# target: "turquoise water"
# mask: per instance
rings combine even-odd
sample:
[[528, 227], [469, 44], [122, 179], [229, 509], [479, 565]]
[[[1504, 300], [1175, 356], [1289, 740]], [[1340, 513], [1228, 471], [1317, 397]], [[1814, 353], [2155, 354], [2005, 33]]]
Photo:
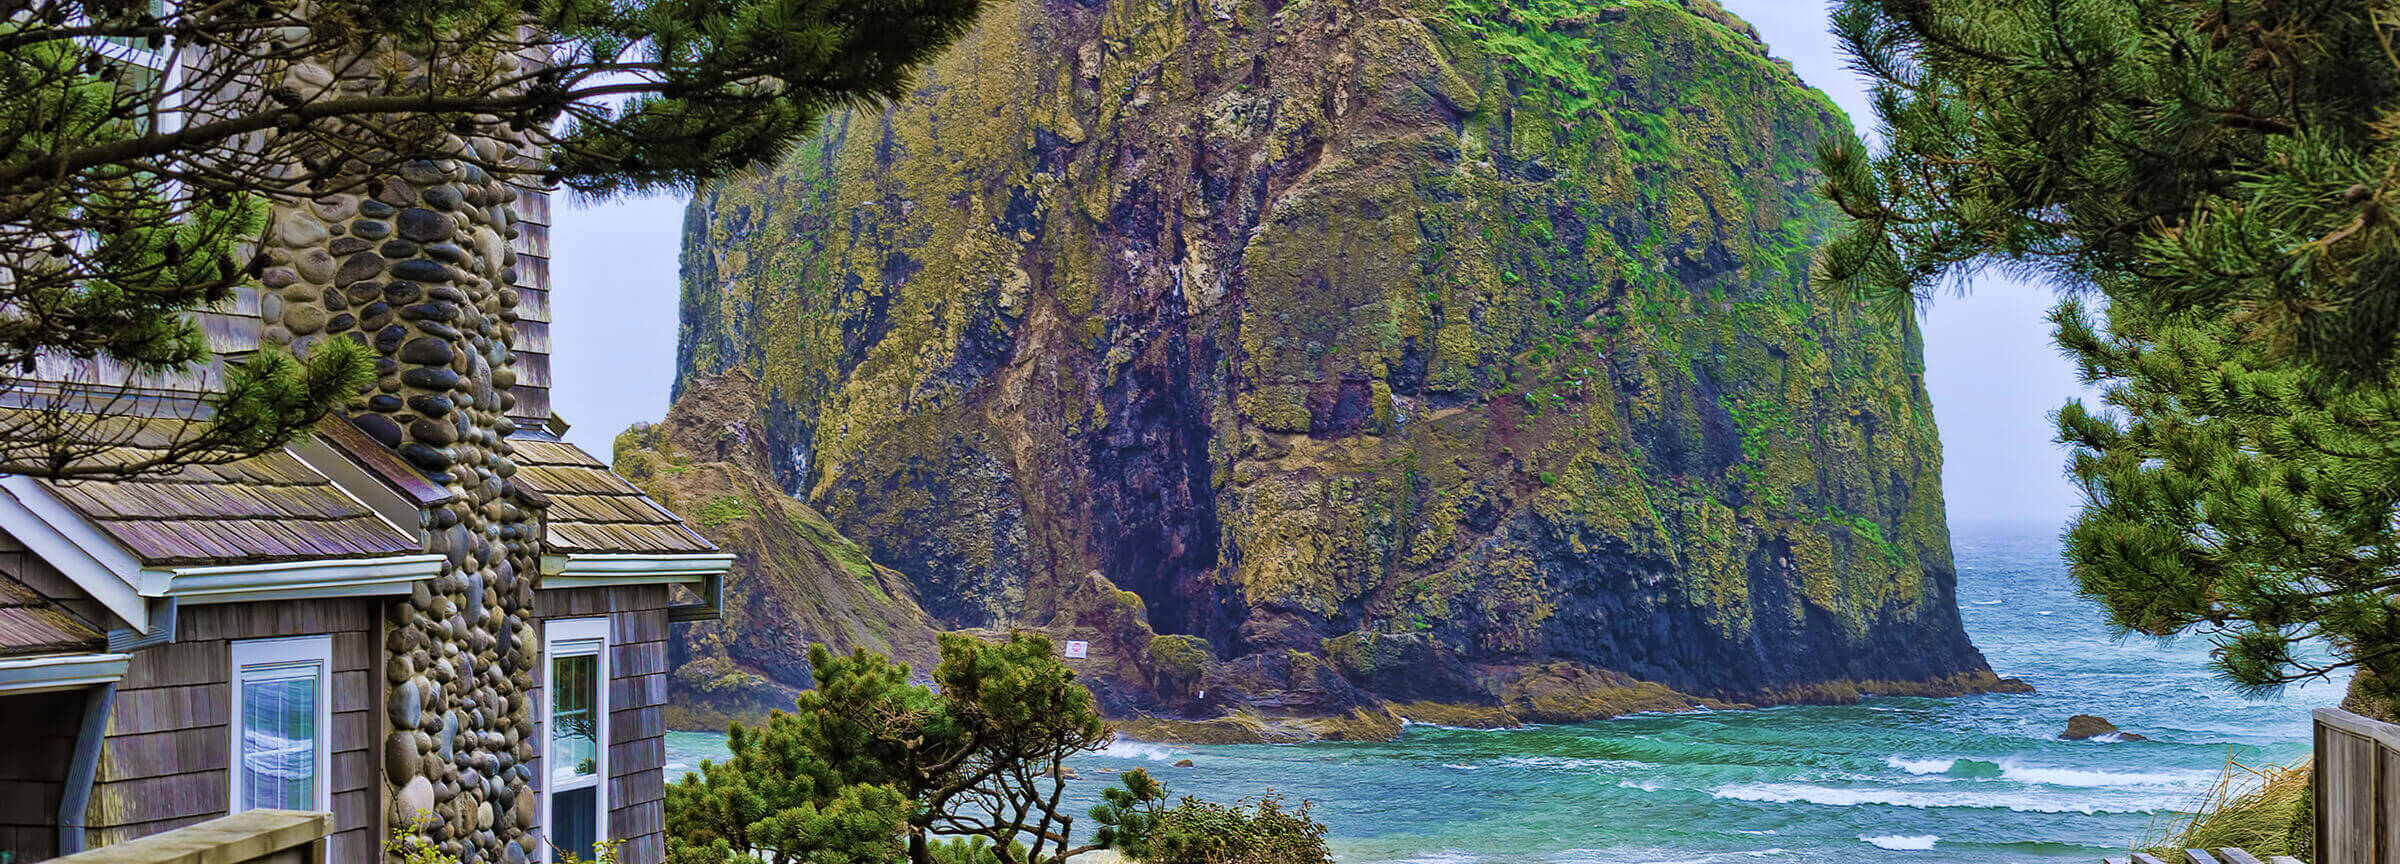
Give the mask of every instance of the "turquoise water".
[[[1147, 766], [1176, 793], [1231, 800], [1267, 789], [1315, 802], [1344, 864], [1560, 864], [1938, 861], [1950, 862], [2095, 861], [2159, 831], [2216, 783], [2230, 759], [2259, 766], [2305, 758], [2309, 708], [2339, 701], [2339, 683], [2293, 688], [2276, 701], [2247, 701], [2210, 677], [2204, 641], [2112, 643], [2093, 608], [2074, 597], [2047, 526], [1960, 526], [1955, 542], [1962, 610], [1969, 631], [1999, 672], [2028, 680], [2039, 694], [1955, 699], [1874, 699], [1852, 706], [1638, 716], [1587, 724], [1492, 732], [1416, 727], [1389, 743], [1193, 747], [1125, 742], [1077, 763], [1087, 798], [1115, 771]], [[2063, 742], [2053, 738], [2074, 713], [2096, 713], [2153, 740], [2140, 742]], [[681, 770], [723, 753], [722, 736], [670, 733], [670, 768]]]

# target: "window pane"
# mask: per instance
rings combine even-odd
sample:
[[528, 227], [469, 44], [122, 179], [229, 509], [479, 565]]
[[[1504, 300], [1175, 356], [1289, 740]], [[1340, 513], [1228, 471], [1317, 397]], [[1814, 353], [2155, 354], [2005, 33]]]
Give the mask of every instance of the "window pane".
[[553, 792], [552, 802], [555, 812], [549, 841], [555, 845], [561, 859], [570, 855], [581, 861], [592, 861], [598, 833], [597, 789], [594, 785], [578, 789]]
[[242, 684], [243, 706], [240, 769], [244, 775], [242, 809], [317, 809], [317, 756], [320, 730], [316, 729], [317, 679], [314, 667], [308, 667], [298, 678], [281, 675], [263, 680], [246, 676]]
[[552, 695], [550, 774], [555, 782], [595, 777], [597, 773], [598, 659], [596, 655], [556, 656], [553, 661], [550, 690]]

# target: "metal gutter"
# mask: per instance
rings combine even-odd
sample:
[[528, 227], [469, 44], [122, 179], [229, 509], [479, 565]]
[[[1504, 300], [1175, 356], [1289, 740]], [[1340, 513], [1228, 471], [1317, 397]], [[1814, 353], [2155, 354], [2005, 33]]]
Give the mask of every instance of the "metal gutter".
[[102, 654], [69, 654], [6, 660], [0, 660], [0, 693], [30, 693], [73, 689], [102, 684], [112, 684], [124, 676], [131, 656], [121, 653]]

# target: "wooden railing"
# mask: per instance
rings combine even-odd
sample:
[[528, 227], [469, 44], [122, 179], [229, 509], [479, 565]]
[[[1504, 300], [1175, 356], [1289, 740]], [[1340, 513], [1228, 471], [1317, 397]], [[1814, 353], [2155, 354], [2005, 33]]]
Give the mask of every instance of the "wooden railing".
[[326, 838], [331, 832], [333, 819], [330, 813], [281, 810], [255, 810], [76, 854], [51, 859], [46, 864], [323, 864], [326, 860]]
[[2315, 710], [2315, 812], [2317, 843], [2316, 864], [2385, 864], [2400, 856], [2400, 727], [2337, 709]]

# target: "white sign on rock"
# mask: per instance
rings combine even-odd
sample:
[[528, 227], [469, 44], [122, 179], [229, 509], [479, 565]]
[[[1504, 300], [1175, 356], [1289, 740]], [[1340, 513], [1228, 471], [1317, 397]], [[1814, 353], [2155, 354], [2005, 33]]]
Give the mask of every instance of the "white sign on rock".
[[1072, 659], [1083, 659], [1088, 657], [1088, 642], [1071, 640], [1066, 642], [1065, 657]]

